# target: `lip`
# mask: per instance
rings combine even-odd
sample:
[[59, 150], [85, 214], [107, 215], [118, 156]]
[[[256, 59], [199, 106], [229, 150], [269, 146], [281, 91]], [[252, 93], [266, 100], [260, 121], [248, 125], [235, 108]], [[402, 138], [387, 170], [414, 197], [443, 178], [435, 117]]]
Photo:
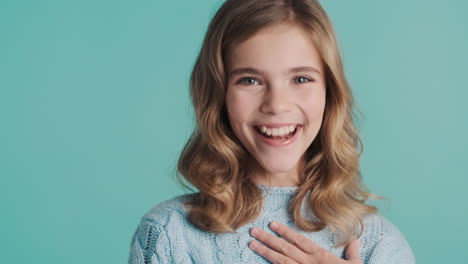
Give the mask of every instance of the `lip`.
[[257, 131], [255, 127], [252, 128], [256, 137], [260, 139], [260, 140], [268, 145], [276, 147], [284, 147], [290, 145], [295, 142], [299, 135], [302, 131], [303, 126], [302, 125], [298, 125], [296, 128], [296, 132], [295, 132], [294, 136], [285, 141], [280, 141], [268, 138], [263, 136]]
[[277, 128], [281, 127], [294, 125], [295, 126], [300, 126], [303, 124], [297, 123], [263, 123], [261, 124], [254, 124], [254, 127], [258, 127], [265, 126], [269, 128]]

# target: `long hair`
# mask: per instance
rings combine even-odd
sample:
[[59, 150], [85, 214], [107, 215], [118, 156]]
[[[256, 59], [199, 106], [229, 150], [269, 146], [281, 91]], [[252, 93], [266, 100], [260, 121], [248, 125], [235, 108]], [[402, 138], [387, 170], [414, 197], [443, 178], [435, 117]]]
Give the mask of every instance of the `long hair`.
[[[343, 246], [363, 234], [363, 215], [377, 212], [377, 207], [364, 204], [370, 198], [381, 198], [368, 192], [362, 181], [359, 165], [359, 158], [362, 152], [362, 143], [354, 124], [354, 101], [351, 90], [345, 77], [342, 61], [333, 27], [327, 15], [317, 0], [227, 0], [216, 13], [209, 26], [190, 78], [190, 93], [196, 117], [196, 125], [192, 134], [181, 154], [177, 165], [179, 182], [185, 187], [191, 190], [181, 177], [200, 191], [185, 204], [189, 210], [187, 217], [192, 224], [202, 230], [216, 233], [231, 232], [257, 218], [261, 211], [263, 199], [261, 190], [246, 177], [246, 161], [253, 158], [235, 136], [230, 126], [225, 103], [226, 89], [225, 55], [228, 49], [233, 45], [247, 39], [264, 27], [277, 23], [289, 23], [300, 26], [308, 32], [313, 43], [318, 50], [324, 66], [327, 92], [324, 114], [321, 127], [315, 139], [306, 151], [299, 170], [302, 181], [291, 203], [290, 213], [297, 227], [305, 231], [318, 231], [327, 226], [338, 236], [336, 247]], [[301, 212], [301, 207], [305, 201], [317, 218], [305, 219]]]

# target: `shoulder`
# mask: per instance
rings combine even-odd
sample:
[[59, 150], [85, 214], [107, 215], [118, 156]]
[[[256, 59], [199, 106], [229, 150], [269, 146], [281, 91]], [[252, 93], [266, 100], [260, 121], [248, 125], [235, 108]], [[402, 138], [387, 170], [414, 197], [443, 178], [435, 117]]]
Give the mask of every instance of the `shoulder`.
[[396, 225], [380, 214], [370, 214], [363, 217], [364, 231], [361, 240], [363, 247], [367, 247], [367, 253], [364, 258], [369, 261], [363, 263], [415, 263], [415, 258], [410, 246], [406, 238]]
[[364, 233], [370, 233], [375, 236], [375, 240], [380, 240], [384, 237], [392, 235], [402, 235], [401, 231], [389, 220], [383, 216], [377, 213], [369, 214], [363, 217], [364, 228], [365, 228]]
[[141, 220], [144, 222], [150, 222], [155, 225], [167, 226], [168, 222], [172, 220], [178, 219], [180, 220], [185, 219], [187, 211], [185, 207], [185, 202], [195, 194], [183, 194], [185, 195], [180, 195], [167, 200], [162, 201], [154, 205], [148, 210], [146, 211]]
[[140, 221], [131, 241], [131, 249], [129, 259], [129, 263], [145, 263], [150, 259], [156, 259], [156, 263], [174, 263], [174, 259], [180, 257], [172, 255], [172, 251], [180, 248], [184, 248], [185, 244], [173, 242], [174, 238], [183, 233], [186, 228], [186, 217], [185, 201], [190, 198], [193, 194], [186, 194], [177, 196], [171, 199], [165, 200], [154, 205], [141, 217]]
[[180, 195], [170, 199], [162, 201], [154, 205], [148, 210], [144, 214], [140, 219], [140, 222], [138, 226], [136, 236], [143, 240], [147, 240], [149, 237], [157, 235], [159, 237], [163, 237], [168, 235], [168, 231], [175, 230], [174, 232], [182, 231], [182, 228], [186, 228], [186, 219], [187, 210], [185, 207], [185, 202], [194, 194], [186, 194], [184, 195]]

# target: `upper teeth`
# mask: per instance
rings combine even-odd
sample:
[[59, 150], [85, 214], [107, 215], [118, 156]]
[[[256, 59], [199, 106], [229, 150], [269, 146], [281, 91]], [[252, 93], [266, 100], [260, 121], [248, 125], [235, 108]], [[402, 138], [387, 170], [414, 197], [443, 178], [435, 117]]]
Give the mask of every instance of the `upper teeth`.
[[268, 128], [265, 126], [261, 126], [260, 129], [261, 132], [270, 136], [270, 135], [277, 136], [282, 136], [290, 133], [294, 131], [296, 127], [295, 125], [289, 125], [291, 126], [286, 126], [278, 128]]

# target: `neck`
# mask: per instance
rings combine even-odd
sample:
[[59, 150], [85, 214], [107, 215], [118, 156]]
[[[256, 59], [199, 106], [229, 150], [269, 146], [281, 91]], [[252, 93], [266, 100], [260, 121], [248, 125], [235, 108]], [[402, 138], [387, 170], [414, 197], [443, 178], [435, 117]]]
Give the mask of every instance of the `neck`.
[[301, 162], [298, 162], [296, 166], [289, 171], [281, 172], [273, 172], [265, 170], [256, 160], [252, 158], [250, 164], [247, 165], [249, 169], [250, 173], [249, 177], [253, 183], [267, 186], [278, 187], [296, 187], [300, 185], [301, 179], [299, 171], [301, 170], [302, 166]]

